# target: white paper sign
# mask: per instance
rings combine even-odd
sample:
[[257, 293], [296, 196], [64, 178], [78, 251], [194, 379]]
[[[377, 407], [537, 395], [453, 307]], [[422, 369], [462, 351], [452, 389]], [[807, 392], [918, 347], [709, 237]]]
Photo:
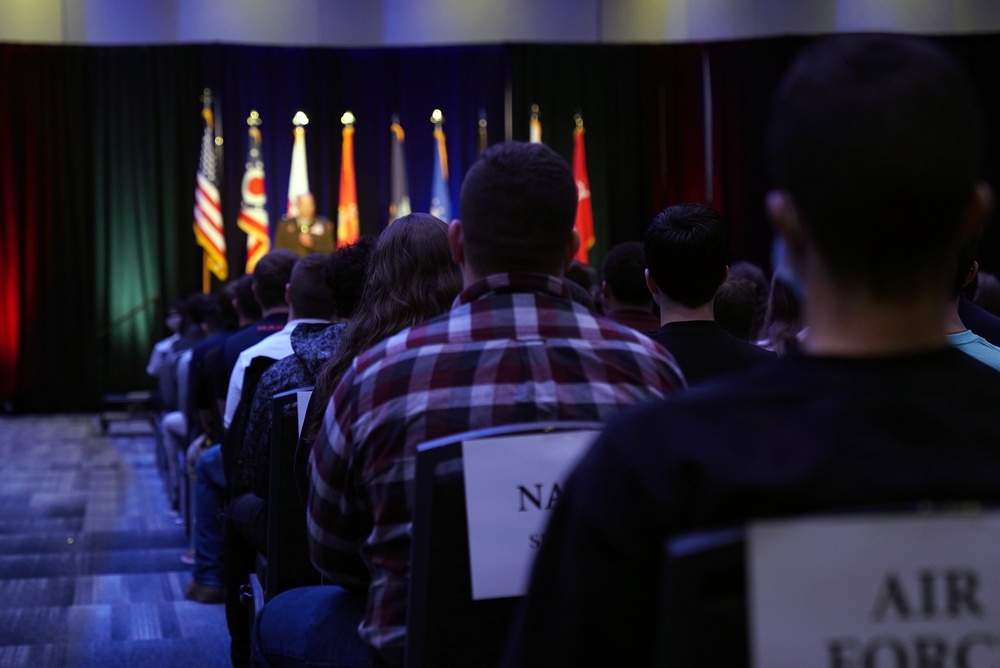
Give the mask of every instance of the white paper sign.
[[307, 412], [309, 402], [313, 391], [311, 390], [299, 390], [297, 393], [297, 405], [298, 427], [298, 432], [301, 437], [302, 431]]
[[974, 515], [888, 515], [782, 521], [752, 524], [748, 532], [747, 557], [751, 652], [756, 668], [804, 667], [831, 668], [980, 668], [1000, 666], [1000, 513], [992, 512]]
[[596, 437], [597, 431], [556, 431], [548, 433], [506, 436], [463, 441], [463, 454], [473, 599], [519, 596], [525, 594], [534, 556], [544, 539], [545, 526], [561, 492], [561, 486], [570, 471]]

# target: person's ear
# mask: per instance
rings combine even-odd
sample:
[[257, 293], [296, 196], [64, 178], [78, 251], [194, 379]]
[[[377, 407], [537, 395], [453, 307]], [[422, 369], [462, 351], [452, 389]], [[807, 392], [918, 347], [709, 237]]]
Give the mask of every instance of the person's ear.
[[285, 288], [284, 298], [286, 305], [290, 305], [291, 300], [290, 299], [290, 283], [286, 283]]
[[460, 220], [454, 219], [450, 224], [448, 228], [448, 238], [449, 246], [452, 258], [457, 265], [464, 265], [464, 236], [462, 226]]
[[649, 291], [654, 298], [658, 295], [660, 291], [658, 286], [647, 268], [644, 271], [644, 276], [646, 285]]
[[973, 260], [971, 264], [968, 272], [966, 276], [963, 284], [963, 288], [969, 285], [975, 278], [978, 272], [979, 268], [978, 261]]

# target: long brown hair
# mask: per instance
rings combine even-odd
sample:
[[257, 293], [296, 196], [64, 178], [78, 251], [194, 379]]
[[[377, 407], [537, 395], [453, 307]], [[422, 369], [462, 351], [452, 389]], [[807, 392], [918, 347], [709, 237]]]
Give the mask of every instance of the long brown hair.
[[426, 213], [412, 213], [395, 221], [381, 233], [371, 257], [363, 290], [355, 314], [348, 322], [336, 351], [319, 374], [310, 405], [314, 410], [304, 436], [311, 441], [318, 432], [327, 405], [342, 377], [357, 356], [391, 335], [448, 311], [462, 286], [461, 272], [451, 256], [447, 235], [447, 225], [441, 220]]

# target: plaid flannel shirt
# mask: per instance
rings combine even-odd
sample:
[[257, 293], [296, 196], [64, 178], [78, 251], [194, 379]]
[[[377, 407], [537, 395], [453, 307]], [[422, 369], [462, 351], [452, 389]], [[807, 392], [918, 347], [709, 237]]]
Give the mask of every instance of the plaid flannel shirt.
[[504, 424], [548, 420], [603, 421], [620, 408], [664, 396], [685, 384], [670, 354], [648, 338], [591, 312], [570, 300], [568, 288], [556, 277], [533, 274], [497, 274], [471, 285], [458, 296], [450, 313], [396, 334], [358, 357], [337, 387], [311, 454], [308, 518], [312, 561], [334, 583], [368, 590], [367, 613], [358, 631], [389, 660], [401, 660], [405, 641], [411, 515], [406, 488], [413, 483], [416, 446], [423, 442], [463, 431]]

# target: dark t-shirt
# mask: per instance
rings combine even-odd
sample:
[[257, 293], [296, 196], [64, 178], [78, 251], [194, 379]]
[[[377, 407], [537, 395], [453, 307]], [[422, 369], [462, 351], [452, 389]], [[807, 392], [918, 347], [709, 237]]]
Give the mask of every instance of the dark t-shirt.
[[568, 480], [551, 520], [536, 563], [529, 594], [505, 666], [651, 665], [656, 625], [659, 560], [665, 539], [695, 529], [740, 524], [750, 519], [905, 504], [916, 501], [973, 499], [1000, 504], [1000, 373], [949, 347], [920, 355], [861, 359], [792, 356], [669, 399], [617, 415]]
[[1000, 346], [1000, 318], [987, 310], [968, 300], [964, 295], [960, 295], [958, 305], [959, 317], [968, 329], [995, 345]]
[[670, 322], [648, 335], [665, 347], [675, 358], [689, 385], [700, 383], [707, 379], [740, 371], [751, 366], [772, 360], [776, 357], [774, 353], [734, 337], [713, 320]]

